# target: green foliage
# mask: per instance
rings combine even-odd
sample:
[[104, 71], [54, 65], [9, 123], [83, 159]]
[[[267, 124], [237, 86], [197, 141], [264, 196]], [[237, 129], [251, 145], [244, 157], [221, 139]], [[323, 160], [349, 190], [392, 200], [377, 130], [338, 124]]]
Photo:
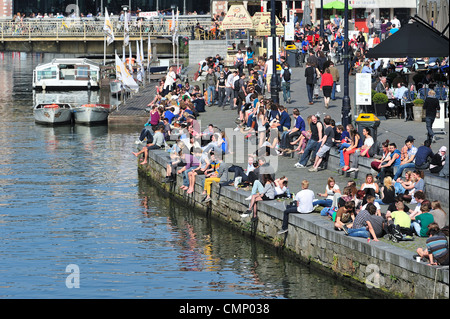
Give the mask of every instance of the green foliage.
[[373, 99], [372, 100], [374, 104], [381, 104], [388, 103], [388, 98], [386, 94], [382, 93], [376, 93], [373, 97]]
[[415, 99], [413, 102], [414, 105], [422, 105], [424, 104], [424, 100], [422, 99]]

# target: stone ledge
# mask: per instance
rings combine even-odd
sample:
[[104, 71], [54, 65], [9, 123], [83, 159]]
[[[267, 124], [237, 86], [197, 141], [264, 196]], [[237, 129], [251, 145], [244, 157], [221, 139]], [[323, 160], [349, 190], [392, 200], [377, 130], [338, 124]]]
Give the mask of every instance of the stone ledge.
[[[349, 276], [362, 283], [368, 275], [363, 272], [370, 263], [379, 266], [385, 282], [388, 288], [384, 288], [388, 294], [397, 294], [408, 297], [417, 298], [430, 298], [431, 291], [436, 290], [438, 298], [448, 298], [449, 294], [448, 287], [449, 280], [448, 273], [448, 267], [430, 267], [423, 263], [418, 263], [412, 259], [413, 252], [381, 241], [368, 243], [366, 239], [345, 236], [342, 232], [334, 231], [333, 223], [315, 213], [310, 214], [290, 214], [289, 232], [284, 241], [283, 247], [304, 258], [310, 255], [309, 260], [317, 263], [324, 267], [344, 276]], [[213, 183], [211, 204], [201, 203], [201, 182], [199, 178], [196, 183], [196, 191], [190, 196], [186, 196], [175, 187], [172, 194], [190, 205], [206, 210], [210, 209], [212, 214], [227, 222], [231, 221], [246, 231], [250, 218], [242, 220], [238, 214], [248, 206], [248, 201], [243, 200], [249, 195], [242, 190], [236, 190], [231, 186], [222, 186], [218, 195], [219, 186]], [[276, 201], [258, 202], [258, 214], [259, 218], [257, 236], [272, 243], [277, 238], [283, 237], [275, 234], [281, 227], [284, 208], [283, 203]], [[165, 175], [166, 164], [169, 158], [168, 153], [162, 150], [149, 152], [149, 165], [139, 167], [153, 180], [163, 188], [158, 179]], [[348, 268], [348, 262], [360, 266]], [[178, 182], [181, 182], [181, 176], [178, 176]]]

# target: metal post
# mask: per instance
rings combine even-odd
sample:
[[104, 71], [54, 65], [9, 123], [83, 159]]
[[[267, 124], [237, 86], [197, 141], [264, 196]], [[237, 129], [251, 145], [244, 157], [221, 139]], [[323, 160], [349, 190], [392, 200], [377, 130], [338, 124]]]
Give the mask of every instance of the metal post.
[[274, 103], [279, 103], [278, 82], [277, 72], [276, 68], [277, 66], [276, 61], [277, 63], [277, 58], [276, 33], [276, 25], [275, 4], [275, 0], [271, 0], [271, 26], [272, 48], [272, 68], [273, 68], [271, 81], [270, 85], [271, 89], [271, 98]]
[[[320, 37], [322, 37], [323, 39], [324, 33], [324, 26], [323, 9], [323, 0], [321, 0], [320, 19]], [[349, 1], [347, 0], [343, 0], [347, 2]]]
[[349, 65], [348, 44], [348, 40], [349, 42], [348, 35], [349, 28], [348, 21], [348, 0], [345, 0], [344, 23], [344, 53], [343, 51], [344, 59], [344, 93], [342, 105], [342, 125], [345, 127], [352, 122], [351, 113], [351, 104], [349, 94]]

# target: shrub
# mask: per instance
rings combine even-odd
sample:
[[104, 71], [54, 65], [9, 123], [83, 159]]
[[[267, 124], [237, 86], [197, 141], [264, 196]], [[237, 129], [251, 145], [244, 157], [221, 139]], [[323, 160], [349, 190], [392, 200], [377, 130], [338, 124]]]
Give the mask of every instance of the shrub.
[[413, 102], [414, 105], [422, 105], [424, 104], [424, 100], [422, 99], [415, 99]]
[[388, 103], [388, 98], [386, 94], [382, 93], [376, 93], [373, 97], [373, 103], [376, 104], [383, 104]]

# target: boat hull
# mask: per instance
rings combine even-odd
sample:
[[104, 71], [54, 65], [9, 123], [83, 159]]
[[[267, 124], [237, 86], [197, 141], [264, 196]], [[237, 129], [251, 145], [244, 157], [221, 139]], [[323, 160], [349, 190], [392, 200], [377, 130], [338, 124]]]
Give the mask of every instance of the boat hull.
[[67, 107], [57, 107], [49, 108], [41, 107], [39, 108], [35, 108], [33, 112], [34, 114], [35, 122], [41, 124], [55, 125], [60, 124], [66, 124], [72, 122], [72, 112], [71, 108]]
[[74, 118], [76, 123], [83, 124], [88, 124], [103, 123], [107, 121], [109, 113], [109, 108], [98, 106], [82, 106], [74, 108]]

